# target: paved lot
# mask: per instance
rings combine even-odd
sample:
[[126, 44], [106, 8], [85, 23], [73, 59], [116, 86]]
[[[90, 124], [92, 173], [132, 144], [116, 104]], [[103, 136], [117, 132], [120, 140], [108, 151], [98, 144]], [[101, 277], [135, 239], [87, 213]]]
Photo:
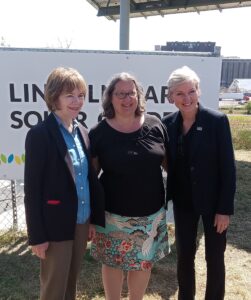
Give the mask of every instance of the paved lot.
[[244, 104], [239, 104], [239, 101], [233, 100], [221, 100], [223, 101], [219, 101], [219, 108], [230, 107], [234, 107], [238, 106], [242, 107], [243, 105]]

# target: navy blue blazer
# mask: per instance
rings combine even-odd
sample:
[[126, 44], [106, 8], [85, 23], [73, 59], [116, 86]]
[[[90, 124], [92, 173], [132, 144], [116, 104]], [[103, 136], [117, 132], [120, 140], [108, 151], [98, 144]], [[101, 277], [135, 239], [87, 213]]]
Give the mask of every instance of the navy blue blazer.
[[[29, 130], [26, 137], [25, 146], [26, 153], [24, 179], [24, 188], [25, 196], [24, 198], [29, 245], [34, 245], [49, 241], [54, 241], [73, 240], [77, 217], [78, 200], [74, 177], [73, 166], [63, 137], [57, 122], [53, 114], [50, 114], [46, 120]], [[90, 188], [91, 216], [90, 223], [105, 226], [104, 205], [104, 197], [103, 190], [91, 165], [89, 150], [89, 141], [87, 131], [83, 126], [79, 124], [79, 130], [81, 142], [85, 153], [87, 157], [89, 166], [88, 175]]]
[[[189, 164], [191, 182], [193, 206], [196, 212], [203, 214], [215, 213], [229, 215], [233, 214], [234, 210], [234, 198], [236, 186], [236, 175], [234, 153], [229, 123], [226, 115], [220, 112], [205, 108], [200, 103], [198, 113], [196, 120], [196, 125], [195, 132], [191, 139], [191, 160]], [[177, 149], [177, 140], [179, 132], [179, 127], [181, 115], [179, 111], [166, 115], [162, 121], [168, 130], [169, 140], [167, 147], [168, 165], [167, 194], [166, 192], [167, 201], [172, 199], [177, 206], [182, 207], [182, 203], [179, 204], [172, 189], [174, 179], [173, 174], [175, 164]]]

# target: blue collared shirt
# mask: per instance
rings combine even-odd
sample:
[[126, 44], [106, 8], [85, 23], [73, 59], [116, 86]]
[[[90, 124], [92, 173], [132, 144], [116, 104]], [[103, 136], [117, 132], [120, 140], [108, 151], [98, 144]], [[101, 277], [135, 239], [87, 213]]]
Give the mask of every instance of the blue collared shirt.
[[88, 174], [88, 162], [82, 146], [78, 131], [77, 130], [78, 126], [78, 122], [75, 120], [73, 120], [73, 130], [71, 134], [65, 127], [63, 123], [59, 117], [55, 113], [54, 115], [59, 125], [60, 130], [62, 134], [68, 149], [69, 154], [71, 158], [74, 169], [75, 177], [75, 183], [77, 191], [78, 201], [77, 224], [82, 224], [86, 222], [90, 216], [90, 196]]

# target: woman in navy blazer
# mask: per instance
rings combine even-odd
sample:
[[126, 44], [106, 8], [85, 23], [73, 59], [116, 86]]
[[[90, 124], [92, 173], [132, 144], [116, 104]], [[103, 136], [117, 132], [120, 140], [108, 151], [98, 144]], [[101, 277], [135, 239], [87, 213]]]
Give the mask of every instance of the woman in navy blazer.
[[177, 256], [177, 272], [179, 288], [179, 300], [190, 300], [195, 299], [195, 273], [194, 262], [196, 251], [196, 243], [198, 223], [201, 217], [203, 223], [205, 239], [205, 254], [207, 266], [207, 280], [205, 300], [220, 300], [224, 298], [225, 286], [225, 277], [224, 254], [226, 246], [226, 232], [229, 225], [230, 217], [234, 212], [235, 176], [235, 168], [233, 147], [228, 119], [223, 113], [205, 108], [199, 102], [200, 93], [199, 78], [193, 70], [185, 66], [172, 72], [168, 80], [168, 101], [174, 104], [180, 110], [165, 117], [163, 121], [168, 131], [169, 143], [167, 147], [169, 163], [167, 186], [167, 201], [173, 199]]
[[89, 227], [90, 223], [104, 226], [104, 206], [103, 191], [91, 166], [89, 154], [89, 141], [86, 129], [75, 120], [83, 105], [87, 87], [84, 79], [75, 69], [67, 68], [55, 68], [48, 77], [45, 89], [45, 101], [51, 113], [47, 119], [30, 130], [27, 135], [25, 145], [26, 154], [25, 171], [25, 199], [25, 205], [29, 244], [32, 248], [32, 252], [41, 259], [40, 284], [41, 282], [40, 299], [45, 300], [75, 300], [77, 278], [88, 238], [95, 235], [94, 226]]

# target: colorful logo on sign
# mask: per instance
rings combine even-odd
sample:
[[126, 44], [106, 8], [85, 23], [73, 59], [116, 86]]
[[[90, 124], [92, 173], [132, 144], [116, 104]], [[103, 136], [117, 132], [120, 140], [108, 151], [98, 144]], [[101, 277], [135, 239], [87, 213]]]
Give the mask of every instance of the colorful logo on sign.
[[8, 156], [4, 154], [0, 154], [0, 165], [3, 164], [10, 164], [14, 163], [18, 165], [20, 165], [25, 162], [25, 154], [23, 154], [20, 156], [12, 154], [8, 155]]

